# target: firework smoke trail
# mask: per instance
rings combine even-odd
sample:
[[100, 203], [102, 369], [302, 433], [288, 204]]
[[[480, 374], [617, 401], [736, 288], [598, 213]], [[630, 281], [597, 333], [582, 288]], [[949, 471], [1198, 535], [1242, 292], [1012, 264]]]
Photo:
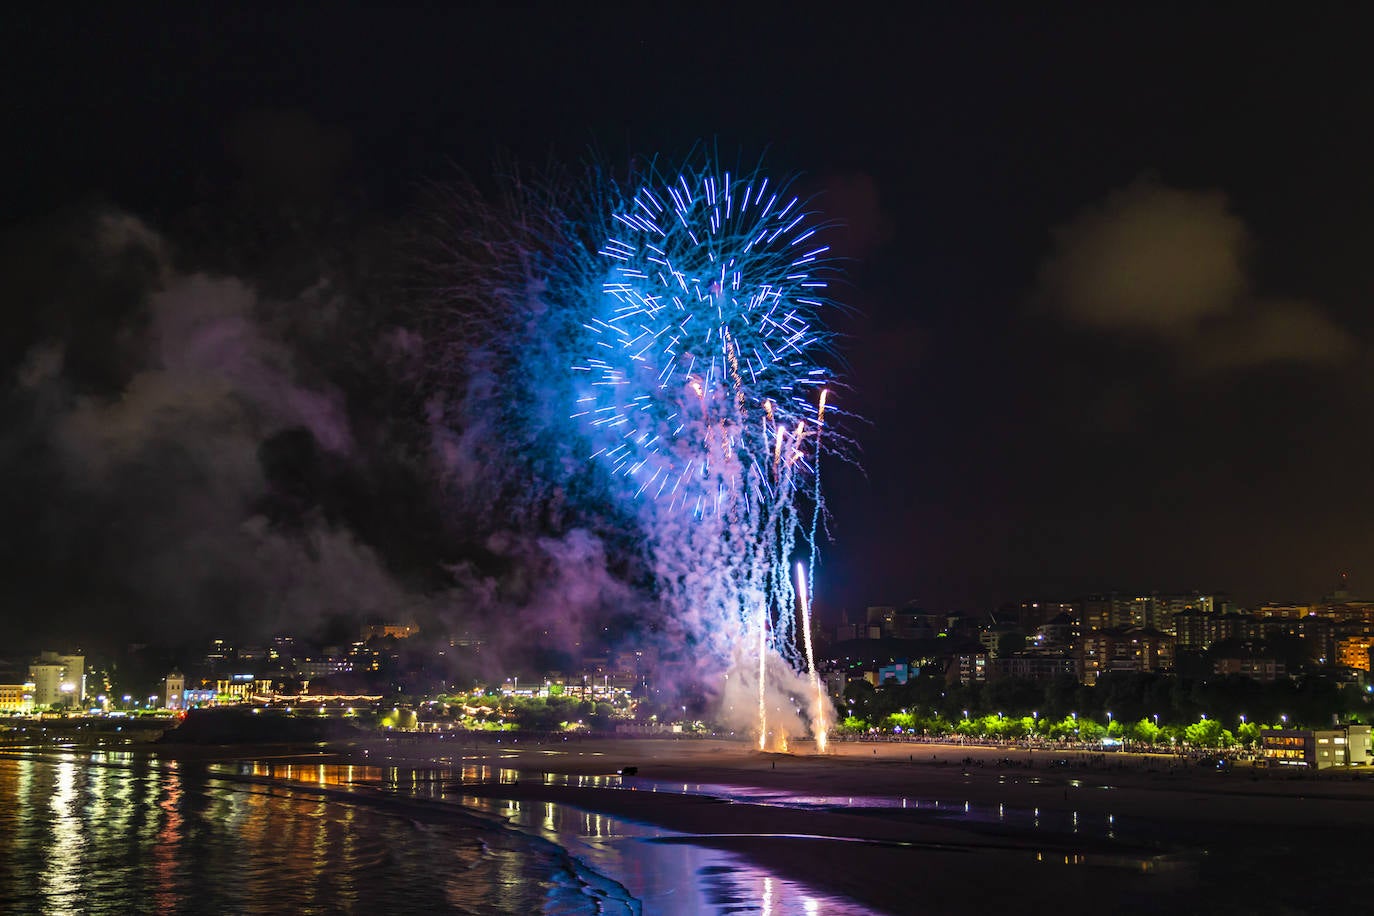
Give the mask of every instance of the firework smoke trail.
[[827, 247], [816, 240], [819, 227], [799, 199], [760, 175], [733, 176], [706, 165], [665, 179], [652, 172], [615, 212], [599, 254], [605, 265], [599, 294], [582, 325], [588, 351], [571, 367], [579, 389], [572, 418], [581, 422], [593, 443], [590, 457], [604, 468], [618, 493], [635, 502], [657, 570], [661, 595], [693, 655], [724, 670], [734, 650], [749, 643], [758, 613], [760, 691], [765, 690], [766, 655], [773, 651], [795, 671], [802, 664], [795, 634], [796, 595], [789, 570], [794, 555], [807, 553], [814, 568], [818, 519], [824, 510], [817, 475], [824, 449], [837, 439], [818, 435], [834, 373], [818, 360], [829, 354], [832, 335], [818, 318], [827, 306]]
[[826, 719], [826, 699], [814, 659], [808, 581], [803, 563], [797, 562], [798, 589], [801, 605], [806, 660], [813, 693], [811, 728], [818, 752], [826, 753], [828, 741], [828, 723]]
[[759, 715], [758, 732], [758, 744], [761, 751], [766, 750], [767, 744], [766, 675], [767, 643], [767, 606], [762, 601], [759, 606], [758, 627], [759, 636], [757, 649], [758, 659], [758, 711]]

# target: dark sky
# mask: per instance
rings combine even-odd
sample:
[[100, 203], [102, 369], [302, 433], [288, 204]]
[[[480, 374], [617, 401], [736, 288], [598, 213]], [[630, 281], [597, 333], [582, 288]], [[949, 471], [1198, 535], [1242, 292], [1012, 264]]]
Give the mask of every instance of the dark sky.
[[[331, 359], [378, 302], [354, 289], [336, 325], [286, 307], [265, 320], [263, 301], [333, 302], [314, 282], [365, 285], [383, 270], [357, 252], [404, 231], [432, 182], [462, 168], [483, 184], [495, 163], [685, 155], [698, 140], [802, 179], [845, 224], [847, 332], [864, 472], [827, 468], [835, 540], [825, 553], [818, 603], [830, 613], [910, 600], [968, 611], [1023, 597], [1070, 597], [1095, 589], [1222, 589], [1243, 602], [1316, 598], [1347, 570], [1356, 589], [1374, 593], [1372, 320], [1374, 78], [1365, 43], [1370, 22], [1347, 9], [1323, 18], [1165, 9], [1151, 15], [822, 11], [712, 7], [598, 9], [584, 4], [502, 10], [122, 9], [14, 13], [3, 40], [6, 265], [0, 355], [7, 400], [0, 462], [10, 619], [93, 613], [256, 616], [215, 582], [240, 577], [242, 564], [291, 571], [297, 555], [355, 571], [348, 589], [403, 593], [431, 587], [423, 558], [444, 554], [443, 520], [396, 521], [397, 507], [427, 503], [406, 467], [418, 446], [380, 428], [388, 407], [368, 401], [358, 368]], [[144, 293], [171, 273], [217, 277], [187, 291], [203, 312], [241, 317], [221, 379], [270, 431], [307, 426], [307, 460], [277, 433], [229, 437], [222, 426], [145, 425], [185, 406], [188, 379], [203, 379], [204, 355]], [[290, 548], [261, 538], [248, 556], [219, 542], [298, 491], [319, 513]], [[167, 447], [152, 464], [117, 452], [138, 424]], [[163, 590], [191, 555], [208, 568], [192, 588]]]

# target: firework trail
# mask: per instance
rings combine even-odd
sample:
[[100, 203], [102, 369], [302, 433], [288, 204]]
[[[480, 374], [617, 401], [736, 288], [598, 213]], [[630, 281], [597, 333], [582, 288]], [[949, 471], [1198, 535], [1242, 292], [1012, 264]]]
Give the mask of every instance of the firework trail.
[[680, 626], [684, 642], [700, 660], [727, 662], [740, 645], [760, 642], [758, 687], [762, 695], [766, 652], [778, 655], [794, 675], [801, 662], [795, 631], [797, 592], [788, 571], [794, 556], [806, 555], [814, 573], [817, 530], [825, 510], [818, 478], [823, 451], [847, 440], [821, 431], [835, 374], [827, 364], [833, 336], [819, 317], [829, 307], [827, 246], [818, 241], [816, 217], [786, 187], [757, 174], [739, 176], [705, 165], [666, 179], [652, 173], [615, 210], [598, 253], [603, 262], [602, 279], [581, 328], [588, 346], [572, 366], [577, 392], [573, 414], [593, 443], [590, 456], [608, 475], [614, 492], [636, 505], [657, 569], [662, 597]]
[[825, 753], [828, 743], [828, 728], [827, 713], [829, 704], [823, 689], [814, 657], [810, 605], [810, 597], [804, 565], [800, 561], [797, 565], [798, 589], [802, 614], [801, 624], [803, 628], [806, 665], [810, 680], [812, 696], [811, 709], [811, 730], [819, 752]]

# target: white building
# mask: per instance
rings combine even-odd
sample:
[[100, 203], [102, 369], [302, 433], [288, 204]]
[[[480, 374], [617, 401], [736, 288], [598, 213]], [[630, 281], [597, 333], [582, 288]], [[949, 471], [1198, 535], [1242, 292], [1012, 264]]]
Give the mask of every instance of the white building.
[[33, 705], [39, 709], [56, 705], [80, 705], [84, 703], [86, 695], [84, 655], [63, 655], [53, 652], [46, 651], [41, 653], [39, 660], [29, 667], [29, 678], [34, 684]]

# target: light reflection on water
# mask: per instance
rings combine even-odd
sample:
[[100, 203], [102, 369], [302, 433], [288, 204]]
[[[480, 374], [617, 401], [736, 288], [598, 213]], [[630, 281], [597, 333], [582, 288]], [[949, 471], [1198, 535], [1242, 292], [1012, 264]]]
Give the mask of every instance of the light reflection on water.
[[68, 760], [58, 765], [49, 802], [53, 840], [50, 859], [52, 867], [40, 876], [45, 896], [59, 907], [72, 909], [79, 898], [79, 887], [72, 881], [72, 874], [84, 850], [85, 842], [80, 829], [80, 822], [75, 810], [76, 796], [75, 783], [77, 766]]
[[[88, 913], [487, 912], [574, 914], [611, 911], [587, 895], [557, 852], [458, 811], [429, 819], [423, 811], [397, 810], [389, 799], [353, 799], [220, 777], [202, 765], [84, 752], [47, 755], [0, 755], [0, 914]], [[330, 772], [311, 767], [314, 779], [329, 779]]]
[[[518, 771], [489, 764], [476, 756], [468, 763], [461, 757], [451, 766], [428, 770], [393, 767], [282, 764], [269, 761], [240, 765], [239, 773], [256, 778], [285, 779], [346, 790], [364, 785], [387, 789], [438, 802], [448, 799], [498, 818], [522, 830], [562, 847], [590, 870], [624, 887], [643, 907], [643, 912], [724, 913], [761, 910], [767, 916], [793, 916], [822, 913], [849, 916], [873, 912], [854, 902], [826, 894], [753, 865], [741, 855], [693, 844], [682, 834], [552, 802], [518, 801], [463, 795], [462, 785], [513, 784], [522, 777]], [[623, 781], [619, 775], [570, 776], [545, 773], [542, 784], [597, 788], [620, 787]], [[687, 841], [669, 844], [655, 842], [667, 839]]]
[[[562, 846], [591, 869], [620, 883], [643, 905], [644, 913], [713, 913], [758, 912], [774, 916], [821, 913], [849, 916], [874, 912], [858, 903], [825, 893], [755, 866], [741, 855], [693, 844], [690, 836], [558, 804], [465, 796], [462, 803], [485, 810]], [[661, 840], [681, 840], [668, 844]]]
[[[76, 752], [40, 755], [0, 755], [0, 913], [131, 913], [430, 912], [554, 913], [762, 912], [770, 916], [824, 913], [846, 916], [870, 911], [756, 867], [735, 854], [686, 843], [656, 843], [679, 835], [564, 805], [468, 798], [469, 810], [454, 804], [462, 783], [509, 783], [520, 777], [497, 757], [455, 759], [452, 766], [433, 770], [323, 762], [187, 763], [122, 752]], [[619, 777], [586, 777], [574, 784], [603, 787], [620, 783]], [[576, 860], [569, 860], [548, 843], [564, 847]]]
[[1010, 807], [1003, 803], [976, 805], [966, 800], [962, 802], [904, 796], [845, 796], [790, 792], [766, 788], [715, 784], [656, 781], [636, 778], [626, 788], [682, 794], [706, 795], [745, 803], [802, 808], [827, 809], [899, 809], [965, 825], [995, 823], [1053, 833], [1077, 834], [1117, 840], [1117, 817], [1110, 813], [1084, 819], [1076, 809], [1068, 811]]

